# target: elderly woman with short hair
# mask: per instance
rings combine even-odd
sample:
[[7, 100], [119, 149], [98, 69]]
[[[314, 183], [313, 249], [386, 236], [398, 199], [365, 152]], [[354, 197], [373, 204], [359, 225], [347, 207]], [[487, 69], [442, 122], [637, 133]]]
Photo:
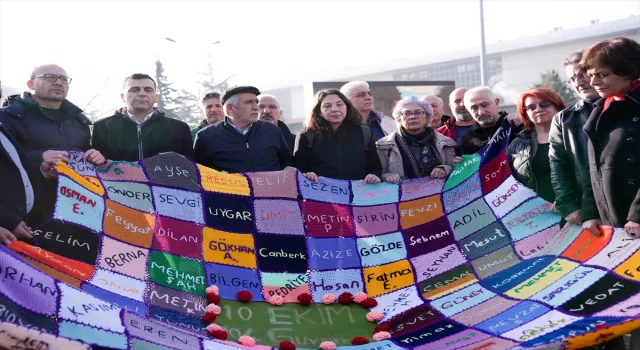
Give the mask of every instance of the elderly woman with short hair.
[[429, 176], [435, 178], [444, 178], [449, 175], [453, 167], [458, 145], [452, 139], [434, 131], [430, 126], [433, 116], [433, 111], [430, 105], [414, 96], [409, 96], [399, 101], [394, 108], [393, 115], [400, 129], [379, 140], [376, 144], [378, 153], [383, 169], [382, 174], [385, 181], [393, 183], [405, 178], [416, 178]]

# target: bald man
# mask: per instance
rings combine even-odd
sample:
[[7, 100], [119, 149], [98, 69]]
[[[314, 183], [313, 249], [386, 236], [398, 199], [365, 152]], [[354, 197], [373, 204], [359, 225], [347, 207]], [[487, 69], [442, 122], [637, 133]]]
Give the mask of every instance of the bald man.
[[460, 143], [461, 136], [473, 126], [475, 122], [469, 111], [465, 108], [464, 101], [464, 95], [468, 88], [461, 87], [452, 91], [449, 97], [449, 106], [454, 116], [444, 123], [444, 125], [436, 129], [436, 131], [455, 140], [459, 145]]
[[45, 208], [49, 211], [53, 210], [57, 181], [53, 181], [56, 174], [51, 166], [61, 161], [67, 161], [69, 156], [68, 150], [84, 152], [84, 159], [96, 165], [101, 165], [106, 161], [99, 151], [91, 149], [90, 138], [90, 129], [91, 121], [83, 114], [82, 110], [66, 99], [70, 84], [72, 80], [64, 69], [58, 65], [50, 64], [40, 66], [34, 69], [27, 84], [30, 91], [22, 94], [7, 97], [6, 107], [0, 108], [0, 121], [11, 134], [18, 144], [24, 149], [29, 160], [37, 167], [41, 167], [46, 177], [52, 181], [46, 181], [44, 185]]
[[279, 127], [288, 146], [292, 154], [295, 140], [295, 135], [293, 135], [287, 125], [280, 120], [283, 114], [279, 101], [274, 96], [266, 94], [261, 94], [259, 97], [259, 105], [258, 103], [259, 113], [258, 118], [263, 121], [272, 123]]
[[433, 110], [433, 118], [431, 124], [431, 128], [435, 129], [444, 125], [444, 123], [452, 117], [444, 115], [444, 107], [443, 100], [437, 96], [433, 96], [425, 96], [422, 100], [430, 104]]

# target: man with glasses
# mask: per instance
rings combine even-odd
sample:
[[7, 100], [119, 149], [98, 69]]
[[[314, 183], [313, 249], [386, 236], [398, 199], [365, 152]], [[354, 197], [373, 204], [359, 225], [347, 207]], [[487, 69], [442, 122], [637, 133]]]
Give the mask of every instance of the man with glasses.
[[[27, 83], [31, 92], [25, 92], [21, 95], [9, 96], [4, 106], [0, 110], [0, 121], [12, 135], [15, 140], [25, 151], [30, 161], [37, 167], [42, 167], [45, 176], [49, 179], [53, 179], [57, 176], [53, 165], [61, 161], [67, 161], [69, 157], [68, 151], [78, 151], [85, 152], [84, 157], [87, 161], [96, 165], [101, 165], [106, 161], [101, 153], [91, 148], [90, 139], [90, 129], [91, 121], [83, 114], [82, 110], [66, 99], [70, 84], [72, 80], [63, 68], [52, 64], [35, 67]], [[44, 185], [44, 194], [47, 212], [52, 212], [55, 199], [56, 181], [46, 181]]]
[[353, 106], [362, 116], [366, 124], [371, 130], [375, 141], [376, 141], [398, 129], [395, 120], [391, 117], [385, 116], [381, 113], [374, 110], [374, 99], [367, 82], [363, 81], [353, 81], [344, 85], [340, 88], [340, 92], [344, 94], [349, 99]]
[[[563, 62], [568, 79], [567, 83], [571, 85], [579, 95], [579, 100], [554, 116], [550, 131], [550, 149], [549, 153], [552, 185], [556, 195], [555, 208], [567, 221], [576, 224], [582, 224], [582, 210], [588, 210], [597, 212], [597, 208], [583, 208], [584, 205], [590, 206], [590, 201], [582, 202], [583, 184], [590, 181], [587, 148], [587, 137], [582, 129], [593, 108], [593, 103], [600, 98], [599, 94], [590, 84], [590, 80], [584, 71], [580, 69], [579, 64], [583, 55], [582, 50], [571, 54]], [[598, 230], [595, 224], [593, 229]]]

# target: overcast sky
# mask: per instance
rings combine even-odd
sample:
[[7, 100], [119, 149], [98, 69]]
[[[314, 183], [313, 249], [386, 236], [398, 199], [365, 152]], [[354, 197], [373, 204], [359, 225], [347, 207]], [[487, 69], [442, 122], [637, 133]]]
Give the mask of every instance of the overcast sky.
[[[365, 66], [404, 57], [411, 57], [479, 46], [479, 0], [431, 0], [399, 1], [395, 0], [317, 1], [305, 0], [291, 1], [180, 1], [158, 0], [132, 1], [64, 1], [0, 0], [0, 77], [2, 84], [24, 89], [32, 68], [37, 64], [54, 63], [62, 65], [73, 79], [69, 99], [83, 108], [93, 96], [99, 94], [88, 110], [108, 110], [119, 105], [120, 84], [123, 77], [134, 72], [154, 73], [154, 60], [158, 57], [163, 61], [170, 79], [196, 93], [194, 86], [198, 71], [203, 71], [206, 54], [212, 55], [221, 79], [233, 74], [232, 83], [271, 86], [313, 73], [339, 70], [349, 66]], [[485, 0], [485, 35], [488, 43], [512, 39], [525, 40], [529, 36], [547, 33], [555, 27], [572, 28], [583, 26], [596, 19], [603, 22], [640, 14], [640, 0], [534, 0]]]

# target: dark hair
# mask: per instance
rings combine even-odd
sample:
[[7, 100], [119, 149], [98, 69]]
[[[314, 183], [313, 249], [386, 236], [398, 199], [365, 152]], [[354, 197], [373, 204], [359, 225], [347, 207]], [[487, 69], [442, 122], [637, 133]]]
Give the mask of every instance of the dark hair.
[[521, 120], [523, 121], [525, 129], [531, 131], [535, 128], [534, 124], [527, 115], [526, 110], [525, 101], [527, 97], [535, 97], [543, 101], [549, 101], [556, 108], [558, 112], [565, 109], [566, 105], [561, 96], [554, 91], [550, 89], [544, 88], [535, 88], [521, 95], [517, 103], [517, 109]]
[[565, 68], [570, 65], [579, 65], [579, 64], [583, 57], [585, 51], [584, 49], [579, 51], [574, 52], [568, 56], [563, 60], [562, 64]]
[[581, 68], [585, 70], [591, 69], [595, 66], [606, 66], [612, 69], [613, 73], [619, 76], [628, 78], [633, 81], [640, 78], [640, 44], [631, 39], [622, 37], [602, 41], [592, 46], [585, 52], [580, 64]]
[[346, 96], [336, 89], [320, 90], [316, 95], [314, 105], [310, 116], [307, 122], [306, 129], [315, 133], [319, 133], [327, 131], [332, 131], [330, 124], [321, 116], [321, 108], [322, 102], [328, 95], [336, 95], [344, 102], [347, 108], [346, 116], [340, 127], [346, 126], [361, 125], [363, 119], [359, 112], [355, 110], [352, 104]]
[[157, 86], [155, 80], [150, 76], [146, 74], [140, 73], [135, 73], [133, 74], [128, 76], [124, 78], [123, 83], [123, 88], [124, 86], [128, 80], [132, 79], [135, 80], [143, 80], [147, 79], [151, 80], [154, 84], [154, 89], [157, 89]]
[[214, 98], [220, 100], [221, 96], [219, 92], [209, 92], [203, 96], [201, 100], [201, 104], [204, 104], [204, 101], [208, 99]]

